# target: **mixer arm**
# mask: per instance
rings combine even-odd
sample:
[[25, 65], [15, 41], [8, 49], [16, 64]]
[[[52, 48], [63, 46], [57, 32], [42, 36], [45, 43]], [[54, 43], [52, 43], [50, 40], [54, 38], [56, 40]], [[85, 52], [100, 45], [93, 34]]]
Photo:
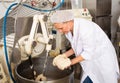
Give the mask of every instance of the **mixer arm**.
[[40, 22], [42, 31], [43, 37], [44, 39], [43, 40], [40, 38], [37, 39], [41, 42], [41, 41], [45, 41], [43, 42], [47, 44], [49, 41], [49, 36], [47, 35], [49, 35], [47, 27], [46, 28], [45, 23], [43, 19], [44, 19], [44, 15], [39, 15], [38, 18]]
[[35, 36], [36, 32], [37, 32], [39, 20], [38, 19], [38, 15], [34, 15], [33, 20], [32, 28], [31, 29], [30, 34], [28, 38], [28, 40], [25, 45], [25, 50], [28, 55], [30, 55], [32, 52], [32, 46]]
[[[38, 42], [46, 44], [46, 49], [47, 51], [51, 50], [51, 44], [49, 44], [50, 39], [53, 39], [53, 35], [49, 35], [48, 30], [48, 29], [45, 25], [45, 21], [42, 19], [44, 19], [44, 15], [34, 15], [33, 20], [32, 28], [31, 29], [30, 34], [26, 43], [25, 44], [25, 52], [29, 55], [33, 54], [32, 53], [32, 49], [33, 51], [32, 45], [34, 41], [38, 41]], [[40, 36], [36, 38], [35, 37], [36, 33], [37, 35], [38, 25], [40, 21], [40, 23], [42, 32], [42, 36]]]
[[[50, 51], [52, 46], [49, 42], [52, 38], [53, 40], [53, 35], [50, 35], [48, 31], [48, 29], [45, 25], [45, 21], [42, 19], [44, 19], [44, 15], [39, 15], [39, 20], [41, 25], [43, 37], [44, 39], [44, 43], [46, 43], [46, 49], [48, 53]], [[39, 36], [38, 39], [39, 42], [43, 41]]]

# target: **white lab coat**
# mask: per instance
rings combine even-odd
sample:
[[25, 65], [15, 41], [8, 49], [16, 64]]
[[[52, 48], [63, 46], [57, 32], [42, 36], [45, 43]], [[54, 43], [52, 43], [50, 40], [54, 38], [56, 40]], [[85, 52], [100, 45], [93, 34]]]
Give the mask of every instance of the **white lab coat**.
[[74, 24], [73, 37], [70, 31], [68, 34], [67, 32], [66, 36], [70, 42], [72, 47], [74, 51], [76, 56], [81, 55], [85, 60], [81, 62], [80, 63], [82, 67], [83, 71], [83, 75], [80, 83], [84, 83], [83, 82], [85, 79], [88, 75], [93, 82], [94, 83], [117, 83], [117, 77], [119, 73], [119, 69], [118, 65], [117, 58], [114, 47], [113, 46], [111, 42], [107, 36], [101, 28], [96, 24], [87, 20], [79, 18], [75, 18], [74, 20]]

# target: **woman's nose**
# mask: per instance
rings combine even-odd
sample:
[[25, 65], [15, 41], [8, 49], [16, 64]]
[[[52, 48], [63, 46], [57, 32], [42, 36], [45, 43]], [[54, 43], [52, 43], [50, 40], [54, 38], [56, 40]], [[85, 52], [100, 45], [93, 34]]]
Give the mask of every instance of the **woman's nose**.
[[60, 33], [62, 33], [62, 30], [59, 30]]

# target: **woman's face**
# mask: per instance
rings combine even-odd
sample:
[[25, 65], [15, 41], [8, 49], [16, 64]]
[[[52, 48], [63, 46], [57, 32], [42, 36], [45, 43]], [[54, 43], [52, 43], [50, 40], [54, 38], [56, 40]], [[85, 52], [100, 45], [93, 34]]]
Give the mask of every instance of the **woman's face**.
[[72, 22], [74, 21], [67, 21], [69, 22], [59, 23], [55, 23], [54, 25], [56, 29], [60, 32], [64, 34], [68, 33], [68, 32], [73, 30], [73, 23]]

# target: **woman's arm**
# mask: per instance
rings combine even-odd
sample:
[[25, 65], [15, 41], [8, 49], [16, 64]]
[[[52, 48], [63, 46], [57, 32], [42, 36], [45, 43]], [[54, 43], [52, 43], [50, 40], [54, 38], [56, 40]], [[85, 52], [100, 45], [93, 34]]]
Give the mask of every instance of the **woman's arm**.
[[74, 52], [72, 48], [64, 53], [66, 56], [67, 57], [68, 57], [74, 54]]
[[84, 60], [84, 58], [80, 55], [78, 56], [77, 56], [73, 59], [71, 61], [71, 65], [73, 65], [80, 62]]
[[[78, 63], [84, 60], [86, 60], [80, 55], [76, 56], [75, 58], [71, 59], [71, 65], [77, 64]], [[67, 51], [64, 53], [62, 54], [65, 54], [66, 57], [68, 57], [74, 54], [74, 51], [71, 47], [71, 49]]]
[[[71, 65], [73, 65], [80, 62], [84, 60], [84, 58], [80, 55], [71, 60]], [[71, 49], [65, 52], [64, 54], [68, 57], [74, 54], [74, 50], [71, 48]]]

